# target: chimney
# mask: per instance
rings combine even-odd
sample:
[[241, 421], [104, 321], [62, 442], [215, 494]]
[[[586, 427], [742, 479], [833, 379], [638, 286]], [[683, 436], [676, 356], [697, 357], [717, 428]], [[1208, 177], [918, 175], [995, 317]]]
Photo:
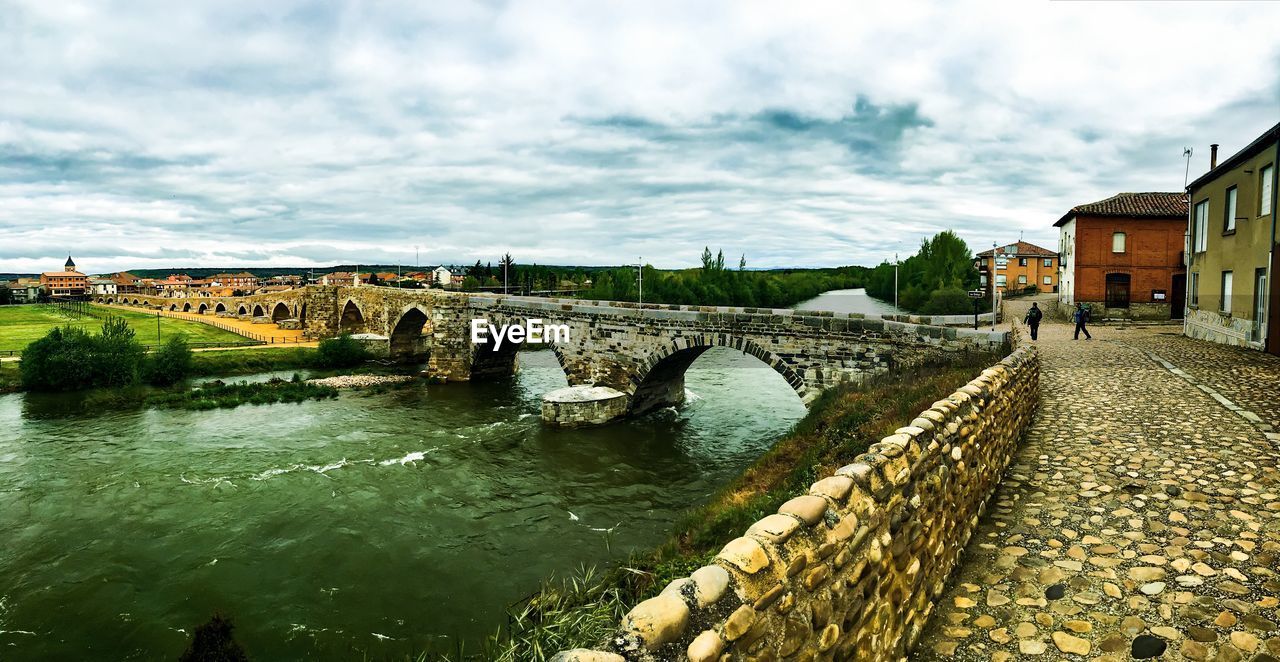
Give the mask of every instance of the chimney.
[[1211, 144], [1210, 149], [1211, 147], [1210, 160], [1211, 161], [1210, 170], [1216, 169], [1217, 164], [1218, 144]]

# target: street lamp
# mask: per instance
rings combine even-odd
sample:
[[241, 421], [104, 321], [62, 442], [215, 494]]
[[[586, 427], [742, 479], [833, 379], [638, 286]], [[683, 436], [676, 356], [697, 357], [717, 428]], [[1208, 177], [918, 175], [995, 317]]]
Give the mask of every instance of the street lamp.
[[992, 293], [992, 330], [996, 331], [996, 325], [997, 291], [997, 278], [995, 271], [999, 269], [998, 254], [998, 244], [993, 242], [992, 268], [990, 278]]

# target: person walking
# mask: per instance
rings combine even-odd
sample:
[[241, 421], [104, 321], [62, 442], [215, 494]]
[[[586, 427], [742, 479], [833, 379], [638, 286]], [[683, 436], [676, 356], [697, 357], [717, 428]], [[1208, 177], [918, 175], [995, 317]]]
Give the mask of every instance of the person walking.
[[1037, 303], [1033, 302], [1023, 321], [1029, 326], [1031, 340], [1034, 341], [1038, 339], [1038, 328], [1043, 315]]
[[1077, 307], [1073, 313], [1073, 319], [1075, 326], [1074, 340], [1078, 340], [1081, 332], [1085, 334], [1087, 340], [1091, 339], [1091, 335], [1086, 327], [1086, 325], [1090, 318], [1090, 310], [1082, 303], [1077, 303]]

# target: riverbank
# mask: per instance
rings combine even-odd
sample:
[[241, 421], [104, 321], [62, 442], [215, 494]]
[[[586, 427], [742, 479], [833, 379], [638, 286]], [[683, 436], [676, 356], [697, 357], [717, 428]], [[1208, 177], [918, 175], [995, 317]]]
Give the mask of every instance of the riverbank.
[[[825, 393], [795, 427], [708, 502], [680, 518], [666, 542], [651, 550], [638, 553], [609, 571], [584, 569], [576, 575], [548, 581], [541, 590], [512, 608], [510, 630], [490, 639], [482, 657], [507, 661], [546, 660], [558, 650], [597, 646], [615, 631], [617, 623], [631, 606], [653, 595], [669, 583], [708, 563], [721, 546], [822, 476], [827, 475], [914, 418], [921, 411], [966, 383], [999, 357], [976, 354], [957, 364], [903, 373], [864, 389], [840, 388]], [[473, 659], [463, 654], [454, 659]]]

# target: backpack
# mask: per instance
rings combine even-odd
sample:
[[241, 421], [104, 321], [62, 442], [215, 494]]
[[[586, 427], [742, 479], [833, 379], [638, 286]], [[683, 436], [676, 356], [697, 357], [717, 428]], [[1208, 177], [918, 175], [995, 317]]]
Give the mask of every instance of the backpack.
[[1030, 308], [1027, 314], [1027, 319], [1028, 323], [1034, 324], [1039, 323], [1042, 317], [1042, 312], [1037, 308]]

